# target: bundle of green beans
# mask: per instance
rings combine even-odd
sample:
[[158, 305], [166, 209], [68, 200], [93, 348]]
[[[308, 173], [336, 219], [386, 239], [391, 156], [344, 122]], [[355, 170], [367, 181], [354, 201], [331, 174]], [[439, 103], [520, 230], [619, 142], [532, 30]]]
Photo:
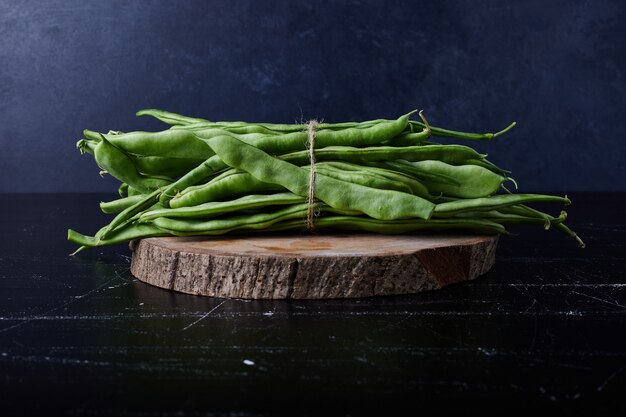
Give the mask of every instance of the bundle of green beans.
[[490, 140], [510, 130], [516, 123], [499, 132], [482, 134], [459, 132], [430, 126], [420, 111], [420, 121], [411, 120], [412, 112], [393, 120], [380, 119], [361, 122], [306, 124], [282, 124], [208, 121], [159, 110], [142, 110], [136, 114], [153, 116], [171, 126], [160, 132], [109, 132], [105, 134], [86, 130], [77, 145], [81, 152], [92, 155], [103, 174], [108, 173], [121, 182], [119, 189], [120, 199], [99, 204], [102, 211], [116, 216], [92, 237], [68, 230], [68, 239], [80, 245], [76, 253], [86, 248], [119, 243], [139, 238], [157, 236], [217, 235], [243, 231], [351, 230], [391, 234], [455, 230], [487, 234], [507, 233], [506, 225], [542, 225], [547, 229], [551, 227], [576, 239], [584, 247], [582, 240], [564, 224], [566, 213], [554, 216], [529, 207], [529, 203], [571, 203], [567, 197], [538, 194], [513, 194], [503, 185], [510, 174], [467, 145], [434, 142], [452, 138], [467, 140]]

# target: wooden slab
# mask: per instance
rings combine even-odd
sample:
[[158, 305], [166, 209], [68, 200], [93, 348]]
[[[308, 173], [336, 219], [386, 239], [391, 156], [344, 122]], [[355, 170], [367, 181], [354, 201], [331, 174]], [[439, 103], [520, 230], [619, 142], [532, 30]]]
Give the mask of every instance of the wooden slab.
[[131, 243], [132, 256], [131, 273], [140, 280], [156, 286], [185, 293], [228, 298], [263, 299], [300, 299], [349, 298], [412, 293], [440, 288], [449, 284], [473, 279], [487, 272], [494, 264], [497, 236], [451, 235], [407, 235], [343, 234], [321, 235], [267, 235], [200, 237], [168, 237], [143, 239]]

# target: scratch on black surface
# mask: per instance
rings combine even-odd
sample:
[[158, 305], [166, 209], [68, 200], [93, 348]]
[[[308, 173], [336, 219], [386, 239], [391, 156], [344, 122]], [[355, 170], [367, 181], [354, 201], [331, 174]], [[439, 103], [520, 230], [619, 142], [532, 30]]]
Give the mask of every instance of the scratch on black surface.
[[451, 342], [455, 344], [456, 345], [461, 346], [464, 345], [457, 340], [457, 339], [447, 336], [446, 336], [442, 333], [430, 327], [425, 326], [421, 324], [418, 324], [418, 328], [419, 327], [430, 332], [438, 337], [442, 340], [446, 340]]
[[26, 318], [22, 321], [13, 325], [0, 330], [0, 333], [3, 333], [39, 319], [40, 317], [44, 317], [53, 312], [60, 309], [68, 306], [74, 303], [79, 300], [84, 298], [97, 291], [103, 288], [113, 281], [117, 279], [117, 277], [109, 280], [97, 287], [91, 290], [84, 294], [77, 296], [72, 297], [70, 300], [60, 305], [35, 316], [34, 317]]
[[128, 263], [130, 263], [132, 259], [132, 258], [126, 255], [121, 254], [117, 254], [119, 258], [120, 257], [121, 258]]
[[499, 354], [498, 350], [494, 348], [487, 348], [479, 347], [476, 349], [484, 355], [490, 357]]
[[534, 297], [531, 303], [524, 311], [525, 314], [529, 313], [532, 308], [537, 304], [537, 299], [535, 298]]
[[619, 304], [619, 303], [614, 297], [613, 298], [611, 294], [603, 293], [605, 296], [613, 302], [617, 304]]
[[597, 391], [600, 392], [606, 387], [608, 383], [612, 380], [625, 369], [626, 369], [626, 366], [622, 366], [622, 367], [610, 374], [604, 381], [604, 382], [597, 387]]
[[[552, 360], [554, 359], [543, 359], [533, 355], [523, 357], [523, 361], [549, 366], [586, 371], [590, 371], [594, 368], [592, 366], [574, 363], [568, 363]], [[521, 359], [522, 359], [522, 355], [518, 355]]]
[[[120, 270], [114, 268], [114, 272], [117, 277], [121, 280], [128, 284], [139, 280], [131, 276], [132, 278], [133, 279], [128, 279], [120, 274]], [[123, 272], [127, 272], [128, 270], [129, 269], [125, 268], [124, 267]]]
[[183, 328], [181, 331], [185, 331], [187, 330], [201, 321], [207, 317], [228, 301], [230, 301], [227, 299], [225, 300], [224, 300], [205, 314], [195, 321]]
[[610, 305], [618, 307], [619, 307], [625, 310], [626, 306], [623, 305], [618, 303], [605, 300], [601, 298], [595, 297], [588, 294], [582, 293], [574, 290], [569, 293], [571, 294], [575, 294], [604, 303]]
[[[594, 288], [621, 288], [626, 287], [626, 284], [620, 283], [551, 283], [540, 283], [536, 284], [530, 283], [526, 284], [518, 283], [501, 283], [495, 284], [489, 283], [484, 286], [491, 287], [506, 287], [515, 288], [519, 287], [530, 288], [566, 288], [571, 287]], [[473, 283], [472, 285], [478, 286]]]

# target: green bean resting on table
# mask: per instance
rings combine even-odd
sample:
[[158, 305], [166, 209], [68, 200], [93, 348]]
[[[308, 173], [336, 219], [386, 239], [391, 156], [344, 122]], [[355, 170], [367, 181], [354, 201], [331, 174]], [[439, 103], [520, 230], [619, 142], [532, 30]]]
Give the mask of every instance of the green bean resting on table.
[[574, 238], [582, 248], [585, 243], [565, 224], [566, 212], [554, 216], [527, 206], [534, 203], [570, 204], [568, 197], [534, 194], [514, 194], [502, 184], [508, 180], [516, 184], [509, 173], [466, 144], [450, 143], [450, 140], [487, 141], [502, 135], [515, 126], [514, 122], [498, 133], [468, 133], [430, 126], [421, 111], [418, 120], [411, 120], [414, 111], [394, 119], [378, 119], [362, 122], [286, 124], [235, 122], [216, 122], [152, 109], [139, 111], [137, 115], [154, 117], [170, 126], [159, 132], [95, 132], [87, 130], [77, 144], [80, 151], [93, 156], [101, 174], [107, 173], [119, 180], [119, 199], [100, 203], [101, 211], [116, 216], [91, 237], [69, 229], [67, 239], [80, 245], [75, 254], [87, 248], [126, 242], [135, 239], [158, 236], [214, 235], [243, 232], [361, 231], [388, 234], [458, 231], [485, 234], [508, 234], [507, 226], [537, 225], [554, 229]]

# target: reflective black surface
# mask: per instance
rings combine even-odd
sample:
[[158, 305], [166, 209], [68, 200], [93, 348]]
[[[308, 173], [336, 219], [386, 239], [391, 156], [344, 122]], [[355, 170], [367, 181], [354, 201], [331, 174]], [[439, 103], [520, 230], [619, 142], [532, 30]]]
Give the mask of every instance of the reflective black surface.
[[[554, 231], [523, 229], [517, 237], [502, 237], [493, 271], [475, 281], [417, 295], [355, 300], [307, 301], [243, 301], [205, 298], [168, 292], [136, 281], [129, 273], [130, 252], [125, 245], [85, 252], [76, 258], [67, 256], [75, 247], [64, 240], [67, 226], [91, 234], [107, 217], [98, 213], [97, 203], [112, 196], [92, 194], [4, 195], [0, 195], [0, 409], [3, 415], [208, 415], [306, 414], [315, 415], [414, 415], [433, 408], [438, 415], [451, 410], [505, 415], [604, 412], [623, 413], [626, 382], [626, 275], [624, 271], [626, 250], [626, 194], [573, 194], [569, 222], [588, 243], [587, 249], [579, 250], [574, 242]], [[409, 406], [412, 412], [400, 412], [402, 406]]]

